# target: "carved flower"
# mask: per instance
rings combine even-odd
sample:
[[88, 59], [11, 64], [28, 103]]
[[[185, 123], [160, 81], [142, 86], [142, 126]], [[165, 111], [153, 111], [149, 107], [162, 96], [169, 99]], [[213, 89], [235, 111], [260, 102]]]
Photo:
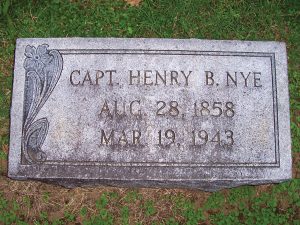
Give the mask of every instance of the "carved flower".
[[32, 69], [38, 72], [38, 73], [42, 71], [46, 64], [47, 65], [51, 60], [51, 56], [49, 55], [47, 50], [48, 46], [49, 45], [44, 44], [38, 46], [37, 49], [33, 46], [27, 45], [25, 49], [25, 56], [27, 57], [25, 60], [24, 65], [25, 69], [29, 70]]

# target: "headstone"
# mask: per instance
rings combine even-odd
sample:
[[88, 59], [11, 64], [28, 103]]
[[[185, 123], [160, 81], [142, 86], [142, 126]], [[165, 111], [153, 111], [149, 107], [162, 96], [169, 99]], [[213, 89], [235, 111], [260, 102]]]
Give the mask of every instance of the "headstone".
[[272, 42], [229, 41], [158, 39], [72, 38], [30, 39], [18, 39], [16, 45], [11, 120], [9, 163], [8, 176], [15, 179], [32, 179], [55, 183], [68, 187], [103, 184], [117, 186], [150, 187], [172, 187], [195, 188], [210, 191], [247, 184], [277, 183], [291, 178], [291, 145], [286, 47], [284, 43]]

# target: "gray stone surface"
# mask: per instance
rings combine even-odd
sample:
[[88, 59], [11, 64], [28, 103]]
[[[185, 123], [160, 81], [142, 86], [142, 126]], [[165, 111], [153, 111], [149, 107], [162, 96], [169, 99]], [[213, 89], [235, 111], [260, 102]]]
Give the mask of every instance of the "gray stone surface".
[[197, 188], [210, 191], [247, 184], [277, 183], [291, 178], [291, 147], [286, 47], [284, 43], [274, 42], [222, 41], [206, 40], [146, 39], [86, 38], [40, 39], [18, 39], [16, 45], [11, 120], [9, 163], [8, 177], [21, 180], [32, 179], [61, 184], [68, 187], [103, 184], [116, 186], [157, 187], [178, 187]]

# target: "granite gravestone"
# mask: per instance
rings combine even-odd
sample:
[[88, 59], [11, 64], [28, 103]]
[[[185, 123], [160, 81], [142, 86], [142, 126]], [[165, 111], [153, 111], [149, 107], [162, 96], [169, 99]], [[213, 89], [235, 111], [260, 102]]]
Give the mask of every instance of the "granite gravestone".
[[73, 38], [31, 39], [18, 39], [16, 45], [11, 120], [9, 163], [9, 177], [16, 179], [33, 179], [56, 183], [69, 187], [100, 184], [109, 185], [153, 187], [187, 187], [213, 191], [222, 188], [248, 184], [277, 183], [291, 178], [291, 146], [286, 48], [284, 43], [274, 42], [259, 42], [157, 39]]

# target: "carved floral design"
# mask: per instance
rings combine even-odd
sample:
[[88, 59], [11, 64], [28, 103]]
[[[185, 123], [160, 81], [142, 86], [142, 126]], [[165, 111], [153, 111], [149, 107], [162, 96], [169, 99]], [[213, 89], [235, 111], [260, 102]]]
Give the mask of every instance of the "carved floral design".
[[60, 77], [62, 69], [62, 57], [57, 50], [48, 50], [48, 45], [44, 44], [36, 48], [30, 45], [26, 46], [24, 55], [26, 56], [24, 63], [25, 72], [25, 99], [24, 104], [23, 127], [23, 133], [22, 146], [24, 159], [29, 163], [45, 161], [46, 159], [46, 155], [41, 148], [48, 132], [49, 124], [47, 118], [42, 118], [35, 120], [38, 113], [49, 97], [57, 83]]
[[51, 60], [51, 56], [48, 54], [47, 49], [48, 45], [44, 45], [37, 46], [37, 50], [34, 46], [26, 46], [25, 53], [26, 58], [24, 64], [24, 68], [28, 70], [34, 70], [37, 72], [42, 72], [43, 69], [45, 65], [47, 65]]

